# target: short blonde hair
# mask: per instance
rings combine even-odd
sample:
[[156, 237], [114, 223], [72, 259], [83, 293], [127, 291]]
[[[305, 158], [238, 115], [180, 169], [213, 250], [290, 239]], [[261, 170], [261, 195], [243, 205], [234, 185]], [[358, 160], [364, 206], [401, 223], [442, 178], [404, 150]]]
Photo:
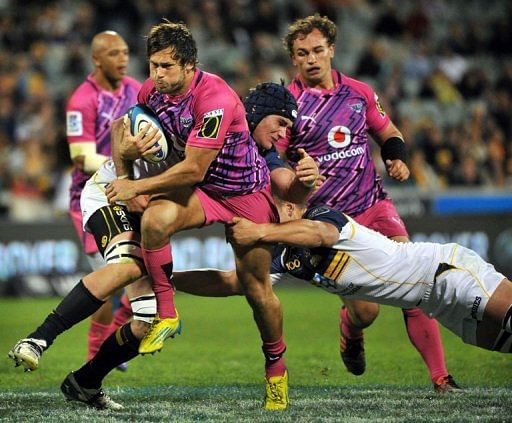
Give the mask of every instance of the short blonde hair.
[[283, 39], [283, 44], [290, 56], [293, 56], [293, 42], [301, 36], [305, 36], [311, 33], [314, 29], [318, 29], [327, 40], [329, 46], [333, 45], [336, 41], [337, 31], [336, 25], [327, 17], [316, 13], [316, 14], [297, 20], [288, 27], [288, 32]]

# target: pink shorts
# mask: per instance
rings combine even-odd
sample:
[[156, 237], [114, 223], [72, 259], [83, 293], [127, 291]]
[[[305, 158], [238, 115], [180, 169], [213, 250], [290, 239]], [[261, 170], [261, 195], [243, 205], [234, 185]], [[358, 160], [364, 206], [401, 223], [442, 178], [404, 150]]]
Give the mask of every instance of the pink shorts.
[[353, 218], [355, 221], [364, 226], [374, 230], [388, 237], [403, 236], [409, 236], [404, 223], [400, 217], [393, 203], [390, 199], [385, 199], [379, 201], [364, 212]]
[[269, 186], [258, 192], [239, 196], [225, 197], [216, 194], [208, 193], [200, 188], [196, 188], [194, 192], [198, 197], [201, 203], [206, 218], [205, 225], [209, 225], [216, 222], [225, 223], [230, 222], [234, 216], [242, 217], [257, 223], [279, 222], [279, 217], [277, 209], [273, 201]]
[[82, 213], [79, 211], [70, 211], [70, 216], [75, 229], [80, 240], [84, 248], [84, 252], [87, 254], [93, 254], [99, 251], [98, 250], [95, 239], [94, 239], [93, 235], [83, 230], [82, 221]]

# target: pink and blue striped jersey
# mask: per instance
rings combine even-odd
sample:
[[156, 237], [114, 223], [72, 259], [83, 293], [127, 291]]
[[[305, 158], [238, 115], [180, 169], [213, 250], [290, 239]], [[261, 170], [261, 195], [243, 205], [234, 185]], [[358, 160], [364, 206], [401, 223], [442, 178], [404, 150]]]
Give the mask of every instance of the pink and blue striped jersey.
[[[96, 144], [96, 153], [111, 157], [111, 126], [113, 121], [125, 114], [131, 105], [136, 104], [137, 94], [141, 86], [139, 82], [130, 77], [123, 77], [120, 86], [115, 92], [105, 90], [89, 75], [85, 81], [76, 89], [70, 98], [66, 107], [67, 139], [69, 144], [80, 142], [91, 142]], [[72, 181], [70, 189], [70, 210], [80, 211], [80, 196], [86, 181], [90, 178], [88, 174], [75, 168], [72, 173]]]
[[299, 158], [297, 150], [302, 147], [318, 162], [320, 173], [327, 178], [322, 186], [309, 198], [309, 207], [324, 205], [352, 216], [356, 216], [372, 206], [378, 201], [387, 197], [372, 159], [368, 135], [368, 131], [379, 132], [389, 124], [390, 120], [381, 107], [376, 95], [370, 86], [333, 70], [332, 72], [335, 88], [331, 90], [308, 88], [298, 75], [288, 87], [298, 101], [298, 116], [287, 139], [280, 140], [278, 147], [281, 151], [285, 151], [290, 164], [294, 166]]
[[259, 191], [269, 184], [269, 171], [263, 158], [259, 155], [257, 147], [249, 132], [244, 106], [236, 93], [218, 76], [197, 69], [188, 92], [178, 96], [172, 96], [158, 92], [150, 79], [145, 81], [138, 97], [138, 102], [146, 104], [156, 113], [165, 131], [168, 142], [173, 142], [170, 147], [179, 159], [183, 160], [186, 146], [219, 149], [216, 159], [212, 162], [203, 182], [200, 184], [202, 189], [225, 196], [242, 195]]

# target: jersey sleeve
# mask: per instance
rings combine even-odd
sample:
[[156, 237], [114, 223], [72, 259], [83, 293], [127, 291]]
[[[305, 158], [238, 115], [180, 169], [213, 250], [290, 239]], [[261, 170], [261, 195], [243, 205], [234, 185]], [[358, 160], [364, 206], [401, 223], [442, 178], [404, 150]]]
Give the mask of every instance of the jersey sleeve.
[[282, 257], [286, 250], [286, 246], [282, 244], [278, 244], [274, 249], [274, 251], [271, 265], [271, 269], [270, 273], [273, 274], [286, 273], [286, 270], [283, 262]]
[[151, 79], [147, 79], [141, 86], [137, 96], [137, 103], [142, 104], [147, 104], [148, 99], [149, 95], [153, 89], [154, 85]]
[[285, 168], [286, 166], [284, 162], [279, 155], [274, 145], [269, 149], [258, 149], [263, 158], [265, 159], [267, 166], [271, 172], [276, 169], [281, 168]]
[[348, 223], [347, 217], [342, 213], [324, 206], [309, 208], [303, 218], [307, 219], [321, 221], [327, 223], [334, 225], [341, 233], [342, 228]]
[[377, 95], [369, 84], [343, 75], [343, 83], [350, 86], [361, 94], [366, 100], [366, 122], [370, 130], [374, 133], [378, 133], [387, 127], [391, 120], [384, 110], [380, 103]]
[[381, 131], [387, 127], [391, 120], [384, 110], [381, 104], [377, 95], [370, 86], [366, 84], [362, 86], [365, 87], [365, 95], [367, 99], [367, 108], [366, 117], [367, 123], [369, 128], [372, 132], [377, 133]]
[[197, 97], [194, 101], [193, 112], [195, 125], [188, 138], [186, 145], [201, 148], [220, 149], [224, 143], [225, 138], [228, 130], [236, 118], [237, 114], [243, 114], [245, 120], [245, 112], [241, 103], [234, 95], [226, 84], [216, 82], [198, 92]]
[[69, 144], [80, 142], [96, 142], [96, 119], [97, 109], [95, 99], [91, 94], [86, 92], [85, 88], [81, 88], [75, 92], [68, 102], [66, 109], [66, 130], [67, 140]]

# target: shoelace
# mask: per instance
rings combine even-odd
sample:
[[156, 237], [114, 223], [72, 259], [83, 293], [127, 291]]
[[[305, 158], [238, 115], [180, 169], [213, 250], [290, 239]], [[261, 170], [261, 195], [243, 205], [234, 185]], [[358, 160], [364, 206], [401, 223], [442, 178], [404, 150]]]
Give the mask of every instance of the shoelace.
[[282, 402], [283, 400], [279, 387], [281, 384], [281, 382], [276, 382], [278, 383], [269, 383], [269, 385], [271, 396], [272, 399], [275, 400]]

